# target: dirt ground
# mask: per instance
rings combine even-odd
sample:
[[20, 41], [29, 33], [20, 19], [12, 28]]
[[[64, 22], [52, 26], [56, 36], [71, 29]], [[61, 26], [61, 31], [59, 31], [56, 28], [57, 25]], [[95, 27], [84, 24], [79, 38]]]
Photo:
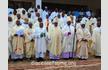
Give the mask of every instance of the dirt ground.
[[71, 59], [67, 60], [60, 60], [54, 61], [48, 60], [40, 62], [38, 62], [35, 60], [28, 60], [30, 61], [26, 60], [14, 62], [15, 61], [9, 61], [8, 65], [8, 69], [11, 70], [101, 70], [101, 58], [90, 58], [86, 60]]

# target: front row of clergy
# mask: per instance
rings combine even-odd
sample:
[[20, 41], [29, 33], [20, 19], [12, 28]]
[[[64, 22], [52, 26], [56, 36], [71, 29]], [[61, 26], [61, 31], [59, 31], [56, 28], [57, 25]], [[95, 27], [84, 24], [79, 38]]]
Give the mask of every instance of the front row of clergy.
[[34, 56], [37, 60], [38, 61], [42, 60], [46, 58], [47, 51], [49, 51], [48, 55], [49, 59], [51, 59], [56, 60], [61, 58], [65, 59], [74, 58], [86, 59], [88, 58], [88, 54], [89, 48], [88, 50], [89, 44], [89, 40], [92, 40], [92, 46], [94, 47], [90, 47], [94, 50], [95, 50], [95, 55], [97, 56], [101, 56], [101, 42], [101, 32], [100, 23], [98, 20], [97, 26], [98, 27], [94, 28], [92, 36], [91, 35], [88, 29], [86, 28], [84, 23], [81, 23], [81, 27], [76, 29], [75, 28], [72, 24], [71, 26], [71, 20], [68, 18], [67, 24], [61, 29], [58, 25], [58, 22], [56, 21], [52, 22], [54, 23], [50, 25], [49, 24], [48, 31], [47, 30], [44, 26], [42, 22], [39, 22], [39, 26], [34, 29], [33, 26], [33, 24], [31, 23], [28, 24], [29, 27], [25, 29], [20, 23], [20, 21], [16, 21], [16, 25], [10, 29], [8, 37], [9, 51], [9, 56], [11, 56], [11, 59], [15, 60], [18, 59], [23, 59], [25, 57], [29, 59], [34, 58]]

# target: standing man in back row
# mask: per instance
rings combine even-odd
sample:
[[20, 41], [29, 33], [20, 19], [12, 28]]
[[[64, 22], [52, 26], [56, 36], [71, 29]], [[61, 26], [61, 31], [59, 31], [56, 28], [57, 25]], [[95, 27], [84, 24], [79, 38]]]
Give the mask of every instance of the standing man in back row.
[[97, 25], [98, 26], [94, 28], [93, 31], [92, 40], [93, 38], [93, 45], [95, 52], [95, 56], [97, 57], [101, 57], [101, 22], [99, 18], [98, 20]]

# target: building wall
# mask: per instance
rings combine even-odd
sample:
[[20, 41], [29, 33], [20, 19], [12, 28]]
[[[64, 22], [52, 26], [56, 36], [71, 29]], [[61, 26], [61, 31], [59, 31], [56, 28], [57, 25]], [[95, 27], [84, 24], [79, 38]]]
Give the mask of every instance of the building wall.
[[66, 4], [77, 5], [86, 5], [90, 8], [94, 10], [99, 9], [101, 9], [101, 0], [43, 0], [43, 2], [54, 3]]

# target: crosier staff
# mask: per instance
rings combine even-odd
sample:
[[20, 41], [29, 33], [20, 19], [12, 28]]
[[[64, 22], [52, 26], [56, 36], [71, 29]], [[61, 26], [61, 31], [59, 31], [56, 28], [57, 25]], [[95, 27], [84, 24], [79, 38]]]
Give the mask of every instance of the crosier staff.
[[72, 53], [72, 58], [74, 58], [74, 48], [75, 42], [76, 30], [76, 24], [75, 22], [74, 31], [73, 42]]

